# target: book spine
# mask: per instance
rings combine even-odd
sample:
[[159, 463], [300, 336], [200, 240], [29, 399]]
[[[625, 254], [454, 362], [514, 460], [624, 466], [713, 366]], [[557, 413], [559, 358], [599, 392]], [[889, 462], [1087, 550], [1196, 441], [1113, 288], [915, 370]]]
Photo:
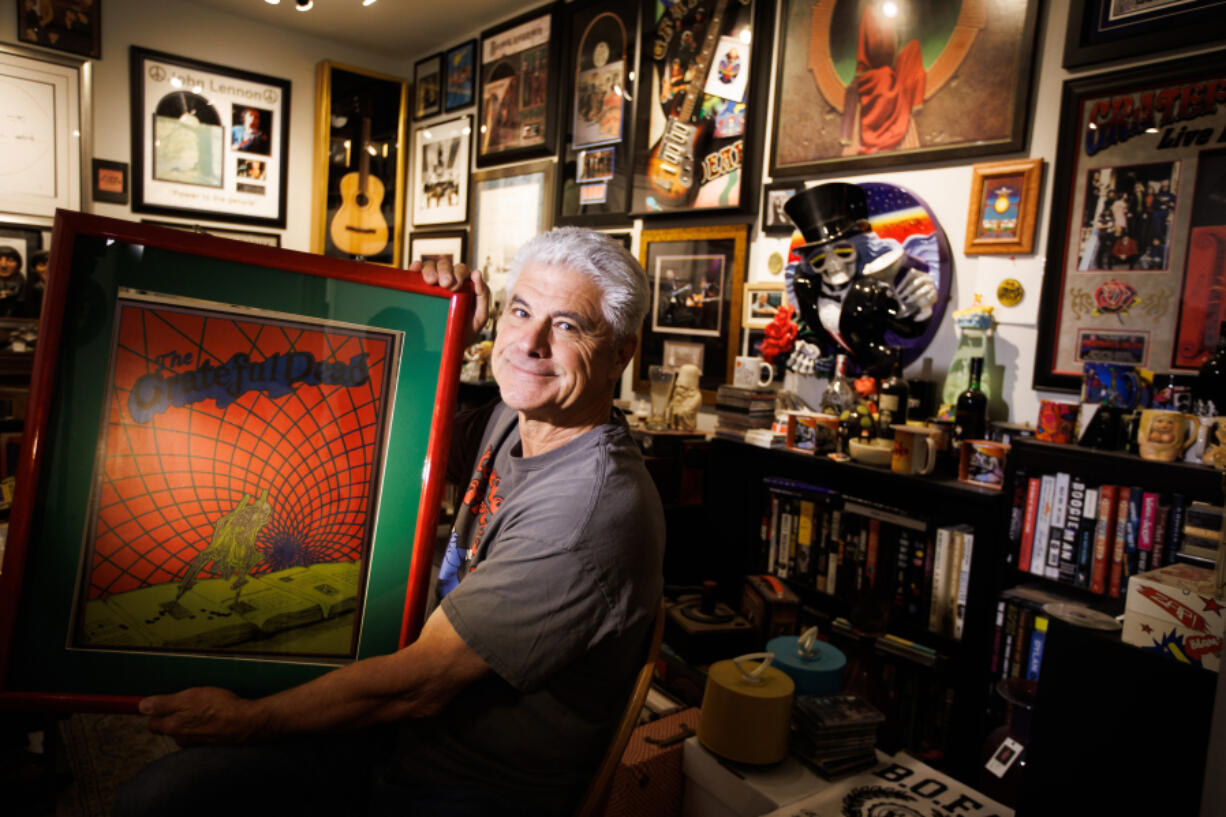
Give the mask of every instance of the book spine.
[[1079, 479], [1071, 479], [1069, 488], [1065, 523], [1062, 532], [1061, 550], [1058, 565], [1058, 580], [1070, 584], [1075, 582], [1077, 558], [1077, 538], [1084, 509], [1086, 489], [1085, 483]]
[[994, 623], [993, 640], [990, 664], [990, 675], [995, 678], [999, 676], [1002, 664], [1001, 652], [1004, 640], [1004, 628], [1007, 602], [1003, 599], [997, 599]]
[[1059, 580], [1061, 556], [1063, 549], [1064, 527], [1067, 516], [1070, 487], [1070, 474], [1059, 471], [1056, 476], [1055, 488], [1053, 498], [1049, 540], [1047, 546], [1046, 563], [1043, 574], [1048, 579]]
[[1090, 591], [1100, 595], [1105, 593], [1108, 568], [1114, 540], [1117, 493], [1116, 485], [1101, 485], [1098, 516], [1095, 533], [1094, 554], [1091, 568]]
[[1139, 557], [1138, 546], [1143, 490], [1138, 486], [1131, 486], [1130, 491], [1125, 543], [1125, 557], [1121, 581], [1121, 593], [1126, 593], [1129, 578], [1138, 572]]
[[796, 571], [798, 580], [807, 581], [811, 575], [812, 553], [814, 526], [814, 501], [802, 499], [799, 503], [799, 512], [796, 537], [797, 543]]
[[[1020, 550], [1026, 512], [1029, 480], [1026, 476], [1024, 469], [1019, 468], [1014, 475], [1014, 488], [1009, 520], [1008, 537], [1009, 546], [1005, 554], [1006, 564], [1018, 558]], [[1021, 562], [1014, 561], [1014, 568]]]
[[1048, 623], [1048, 619], [1044, 616], [1035, 614], [1033, 621], [1025, 679], [1037, 682], [1039, 679], [1043, 652]]
[[1153, 550], [1151, 558], [1151, 568], [1157, 568], [1165, 565], [1166, 551], [1167, 524], [1169, 511], [1169, 505], [1163, 503], [1160, 499], [1155, 509], [1153, 533]]
[[1118, 486], [1115, 533], [1108, 579], [1108, 595], [1113, 598], [1119, 598], [1123, 587], [1123, 577], [1126, 543], [1126, 534], [1128, 526], [1129, 499], [1131, 490], [1128, 486]]
[[961, 554], [953, 622], [953, 638], [960, 640], [963, 632], [969, 589], [974, 539], [973, 530], [968, 527], [959, 531], [957, 535], [961, 542], [960, 550]]
[[830, 530], [830, 543], [827, 572], [826, 592], [831, 595], [835, 595], [836, 589], [838, 572], [843, 550], [842, 537], [842, 512], [837, 508], [832, 510]]
[[816, 551], [816, 563], [815, 568], [816, 576], [814, 584], [818, 592], [826, 592], [827, 574], [831, 536], [830, 528], [832, 511], [828, 505], [823, 504], [820, 509], [820, 524], [818, 540]]
[[1182, 545], [1183, 529], [1186, 518], [1187, 499], [1181, 494], [1172, 494], [1168, 518], [1164, 565], [1173, 563]]
[[782, 578], [788, 578], [794, 551], [793, 537], [794, 531], [794, 499], [790, 497], [784, 497], [781, 502], [781, 511], [780, 534], [775, 574]]
[[931, 599], [929, 610], [928, 629], [934, 633], [943, 633], [947, 611], [952, 543], [952, 530], [946, 526], [937, 530], [934, 552]]
[[1082, 516], [1077, 535], [1077, 548], [1076, 569], [1074, 579], [1074, 584], [1079, 587], [1085, 588], [1089, 586], [1097, 524], [1097, 516], [1100, 492], [1098, 488], [1088, 488], [1085, 493], [1085, 501]]
[[1000, 678], [1012, 677], [1014, 647], [1020, 609], [1016, 602], [1012, 600], [1007, 600], [1005, 609], [1004, 640], [1002, 647]]
[[1142, 494], [1138, 540], [1138, 552], [1137, 567], [1138, 573], [1145, 572], [1155, 566], [1152, 558], [1155, 522], [1158, 497], [1156, 493], [1147, 491]]
[[1052, 512], [1052, 503], [1055, 487], [1055, 475], [1048, 474], [1041, 477], [1040, 500], [1029, 572], [1040, 576], [1044, 575], [1045, 571], [1047, 552], [1047, 543], [1050, 536], [1050, 527]]
[[1017, 678], [1024, 678], [1026, 663], [1028, 656], [1029, 638], [1032, 629], [1033, 611], [1024, 605], [1020, 605], [1013, 647], [1013, 658], [1010, 669], [1010, 677]]
[[781, 498], [777, 493], [772, 492], [770, 496], [770, 516], [769, 537], [766, 562], [763, 568], [763, 573], [774, 574], [778, 554]]
[[921, 605], [921, 622], [926, 623], [930, 619], [933, 600], [933, 587], [935, 567], [936, 531], [928, 531], [924, 541], [924, 554], [921, 585], [920, 589], [922, 594]]
[[867, 586], [870, 590], [875, 589], [877, 584], [878, 560], [881, 544], [881, 522], [876, 519], [869, 519], [867, 529], [867, 536], [866, 551], [864, 555], [864, 575]]
[[900, 619], [911, 620], [911, 613], [908, 608], [909, 602], [908, 596], [910, 564], [912, 553], [911, 533], [905, 529], [899, 529], [894, 564], [894, 588], [892, 605]]
[[1026, 504], [1023, 521], [1022, 533], [1017, 562], [1018, 569], [1029, 572], [1034, 543], [1036, 523], [1040, 501], [1040, 489], [1042, 482], [1039, 477], [1029, 477], [1027, 481]]
[[909, 620], [922, 627], [926, 624], [928, 615], [925, 590], [927, 586], [926, 567], [931, 557], [931, 542], [930, 533], [915, 533], [912, 538], [911, 555], [907, 582], [908, 612]]

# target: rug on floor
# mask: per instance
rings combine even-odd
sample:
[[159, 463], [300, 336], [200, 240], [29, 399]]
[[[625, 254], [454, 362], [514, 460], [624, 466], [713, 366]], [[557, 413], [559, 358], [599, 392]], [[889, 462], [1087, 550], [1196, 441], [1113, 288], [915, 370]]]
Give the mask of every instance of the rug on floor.
[[73, 777], [73, 783], [57, 797], [56, 817], [108, 817], [117, 788], [149, 762], [176, 749], [174, 741], [167, 737], [149, 733], [144, 716], [135, 715], [76, 713], [60, 722], [60, 732]]

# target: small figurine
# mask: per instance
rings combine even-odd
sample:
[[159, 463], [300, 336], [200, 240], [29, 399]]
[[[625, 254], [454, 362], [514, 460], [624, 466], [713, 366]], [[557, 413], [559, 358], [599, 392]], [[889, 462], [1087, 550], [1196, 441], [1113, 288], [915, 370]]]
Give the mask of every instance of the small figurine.
[[669, 407], [671, 429], [682, 431], [695, 431], [697, 427], [697, 415], [702, 402], [702, 397], [699, 385], [701, 371], [695, 364], [683, 364], [678, 371]]
[[488, 363], [492, 350], [493, 342], [488, 339], [474, 343], [466, 348], [464, 352], [460, 376], [460, 381], [471, 384], [478, 384], [487, 380]]
[[1204, 463], [1220, 470], [1226, 470], [1226, 418], [1219, 417], [1212, 421], [1202, 459]]

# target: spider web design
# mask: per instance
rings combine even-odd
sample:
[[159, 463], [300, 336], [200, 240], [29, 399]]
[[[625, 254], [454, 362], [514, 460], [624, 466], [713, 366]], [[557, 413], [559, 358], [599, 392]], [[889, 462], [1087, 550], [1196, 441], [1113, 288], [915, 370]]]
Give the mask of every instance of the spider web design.
[[[179, 581], [195, 557], [208, 547], [217, 521], [267, 491], [273, 514], [254, 539], [260, 558], [250, 575], [317, 563], [363, 560], [368, 556], [388, 388], [387, 368], [394, 364], [393, 337], [389, 334], [188, 308], [120, 301], [113, 361], [114, 370], [100, 457], [96, 520], [84, 592], [90, 600], [154, 584]], [[167, 408], [144, 423], [134, 422], [127, 402], [138, 377], [152, 373], [165, 377], [223, 363], [240, 352], [256, 363], [293, 352], [308, 352], [321, 362], [348, 365], [356, 355], [368, 354], [369, 380], [356, 386], [295, 384], [289, 393], [275, 398], [260, 390], [249, 390], [222, 409], [213, 398]], [[202, 579], [222, 575], [215, 562], [199, 572]]]

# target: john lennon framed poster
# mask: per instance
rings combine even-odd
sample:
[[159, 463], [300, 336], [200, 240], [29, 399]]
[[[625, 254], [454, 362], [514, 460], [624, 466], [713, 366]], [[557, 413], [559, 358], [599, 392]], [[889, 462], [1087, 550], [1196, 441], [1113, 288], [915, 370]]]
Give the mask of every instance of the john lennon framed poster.
[[1216, 346], [1220, 322], [1226, 318], [1221, 291], [1226, 284], [1222, 259], [1226, 256], [1226, 212], [1221, 193], [1226, 164], [1226, 51], [1067, 81], [1062, 92], [1059, 138], [1062, 147], [1054, 173], [1051, 224], [1043, 283], [1034, 376], [1035, 388], [1078, 391], [1085, 362], [1117, 363], [1159, 371], [1194, 372]]
[[554, 4], [533, 11], [482, 32], [480, 48], [480, 76], [478, 141], [476, 163], [480, 167], [551, 154], [556, 140], [556, 109], [558, 101], [556, 72], [558, 57], [558, 13]]
[[[137, 212], [201, 218], [281, 228], [286, 226], [290, 81], [131, 46], [132, 209]], [[261, 166], [257, 178], [249, 174], [253, 162]], [[239, 171], [244, 162], [248, 173]]]
[[402, 271], [63, 211], [56, 218], [46, 314], [40, 333], [24, 445], [0, 584], [0, 698], [31, 704], [135, 710], [136, 697], [198, 684], [224, 685], [248, 696], [286, 687], [358, 658], [393, 652], [416, 635], [422, 620], [464, 329], [473, 298], [428, 286]]
[[853, 2], [849, 0], [784, 0], [779, 25], [783, 33], [775, 89], [774, 121], [770, 168], [771, 177], [861, 172], [862, 168], [966, 157], [1021, 149], [1025, 144], [1038, 0], [990, 4], [985, 0], [900, 0], [887, 4]]

